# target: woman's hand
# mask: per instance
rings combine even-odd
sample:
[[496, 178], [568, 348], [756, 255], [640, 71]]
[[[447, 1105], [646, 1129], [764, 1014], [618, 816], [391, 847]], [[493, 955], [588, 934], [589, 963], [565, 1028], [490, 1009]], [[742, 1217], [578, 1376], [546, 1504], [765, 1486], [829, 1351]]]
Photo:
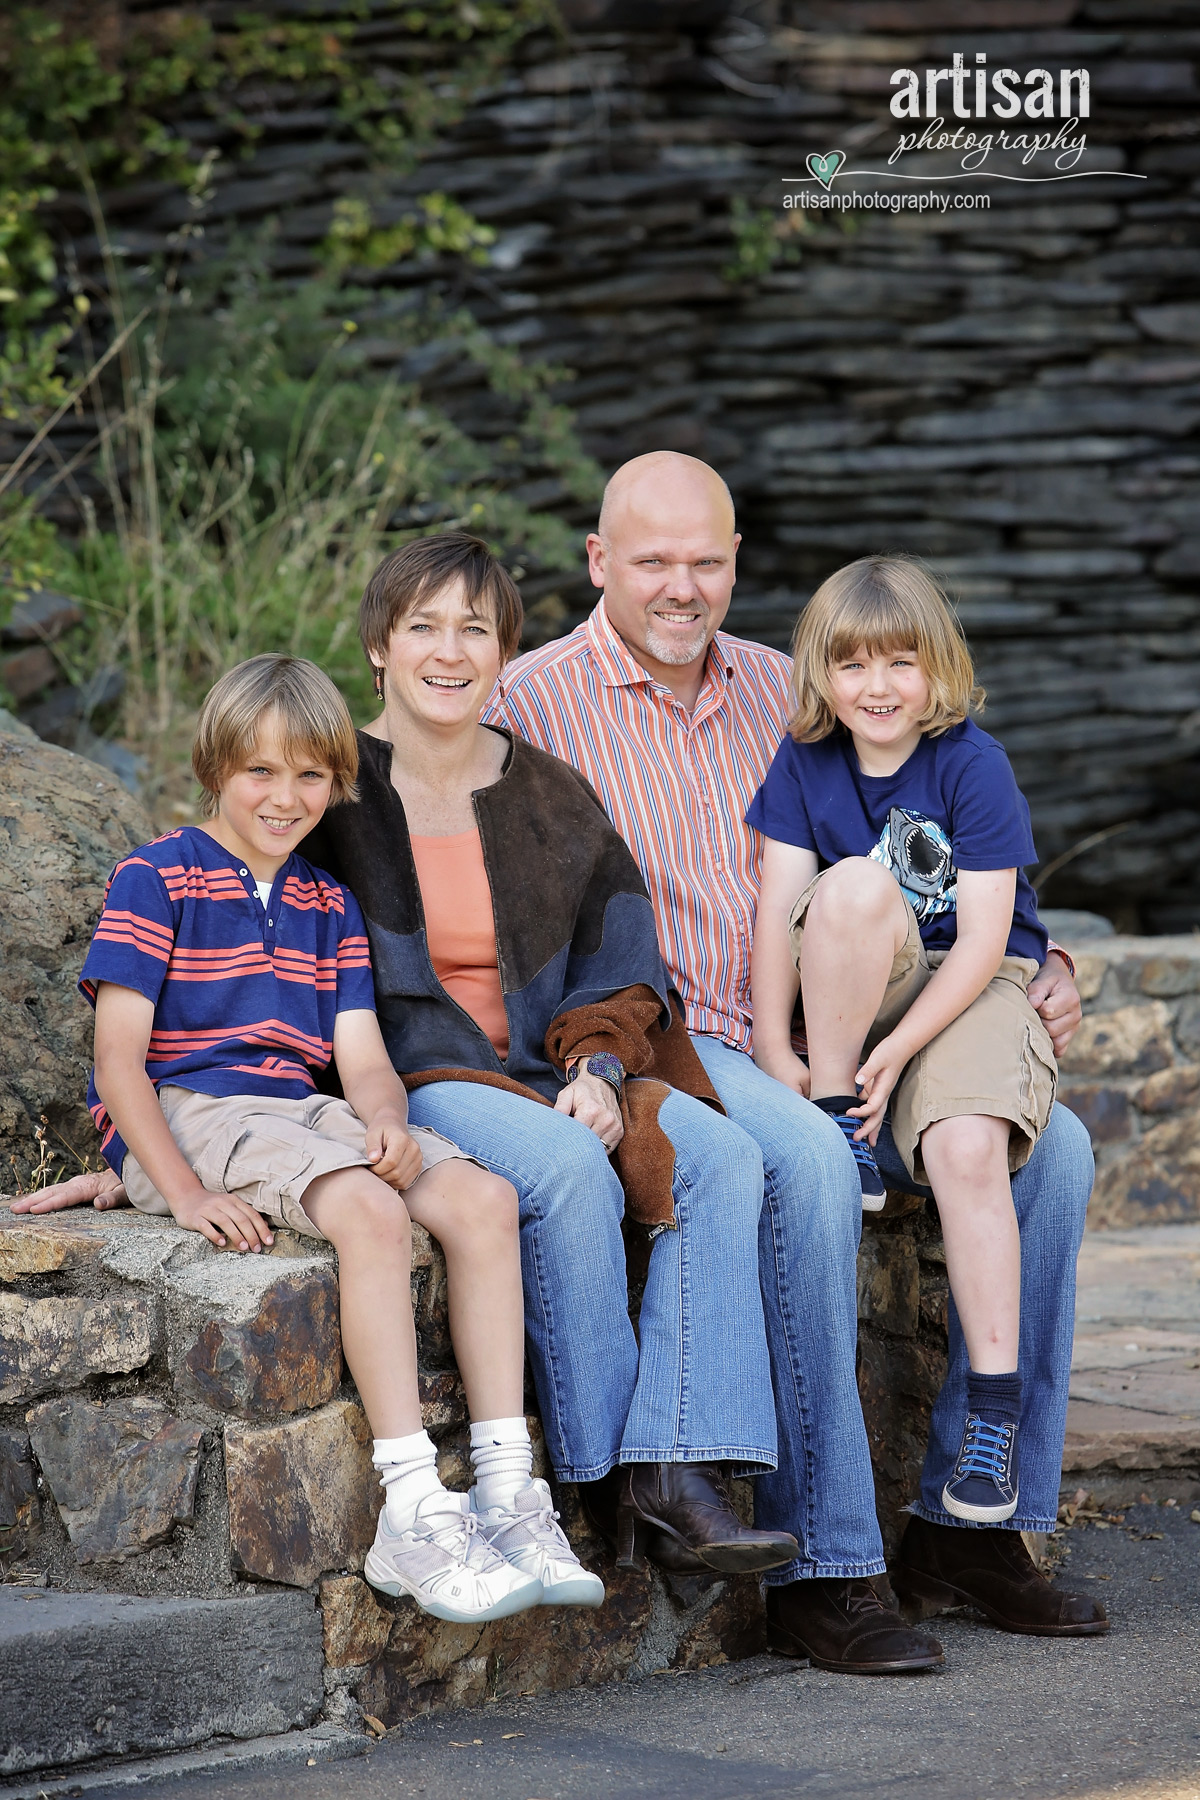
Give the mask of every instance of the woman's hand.
[[618, 1146], [625, 1132], [617, 1096], [612, 1086], [601, 1078], [585, 1072], [561, 1090], [555, 1102], [555, 1109], [576, 1118], [597, 1136], [610, 1153]]
[[862, 1104], [848, 1109], [848, 1116], [859, 1118], [863, 1123], [855, 1133], [855, 1141], [867, 1140], [872, 1146], [876, 1143], [890, 1097], [912, 1054], [911, 1050], [897, 1042], [894, 1033], [881, 1041], [857, 1072], [856, 1083], [862, 1092]]
[[401, 1192], [411, 1186], [422, 1172], [423, 1159], [420, 1147], [408, 1130], [406, 1120], [389, 1108], [381, 1108], [369, 1122], [366, 1135], [366, 1153], [373, 1173], [390, 1186]]
[[90, 1203], [97, 1210], [107, 1210], [127, 1203], [124, 1185], [113, 1170], [106, 1168], [99, 1171], [87, 1171], [33, 1193], [21, 1195], [10, 1202], [10, 1211], [20, 1214], [44, 1214]]
[[754, 1052], [754, 1060], [757, 1066], [769, 1075], [805, 1098], [810, 1096], [810, 1072], [808, 1067], [791, 1048], [768, 1053]]

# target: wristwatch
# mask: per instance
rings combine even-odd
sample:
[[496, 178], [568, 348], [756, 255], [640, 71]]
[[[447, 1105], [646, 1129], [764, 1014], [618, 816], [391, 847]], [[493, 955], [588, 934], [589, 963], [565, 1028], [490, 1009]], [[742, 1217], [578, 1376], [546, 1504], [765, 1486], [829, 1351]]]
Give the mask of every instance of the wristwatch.
[[619, 1100], [622, 1092], [625, 1073], [618, 1056], [607, 1052], [598, 1052], [575, 1060], [567, 1072], [567, 1083], [575, 1081], [580, 1073], [587, 1073], [607, 1082], [613, 1087]]

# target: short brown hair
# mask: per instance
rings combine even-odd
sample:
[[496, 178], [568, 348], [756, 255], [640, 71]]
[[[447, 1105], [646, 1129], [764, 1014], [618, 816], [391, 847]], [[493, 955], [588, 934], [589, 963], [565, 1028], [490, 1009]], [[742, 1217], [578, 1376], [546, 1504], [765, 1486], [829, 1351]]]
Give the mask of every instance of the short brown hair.
[[201, 808], [204, 818], [215, 817], [220, 788], [229, 775], [252, 754], [265, 716], [273, 712], [279, 720], [284, 756], [295, 765], [308, 760], [331, 768], [334, 777], [329, 805], [357, 799], [358, 752], [356, 734], [344, 700], [329, 677], [310, 661], [288, 655], [264, 654], [241, 663], [218, 680], [206, 697], [195, 732], [192, 750], [192, 769], [204, 792]]
[[871, 652], [915, 651], [929, 685], [930, 703], [920, 721], [921, 729], [935, 736], [982, 708], [986, 694], [976, 682], [972, 660], [958, 618], [932, 573], [915, 558], [899, 555], [865, 556], [835, 572], [818, 588], [798, 618], [793, 637], [792, 717], [788, 728], [796, 741], [815, 742], [829, 735], [837, 724], [828, 670], [862, 646]]
[[468, 608], [476, 613], [486, 606], [496, 626], [502, 663], [506, 663], [518, 649], [523, 623], [523, 603], [513, 578], [483, 540], [465, 532], [448, 531], [412, 540], [388, 556], [375, 570], [363, 594], [359, 612], [360, 637], [366, 654], [386, 657], [388, 643], [397, 623], [424, 599], [460, 579]]

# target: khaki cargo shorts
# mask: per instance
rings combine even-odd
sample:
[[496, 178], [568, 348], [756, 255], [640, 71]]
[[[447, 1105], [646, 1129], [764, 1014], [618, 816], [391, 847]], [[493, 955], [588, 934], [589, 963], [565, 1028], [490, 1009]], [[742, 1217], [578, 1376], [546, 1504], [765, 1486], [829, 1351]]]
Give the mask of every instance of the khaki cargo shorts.
[[[166, 1084], [158, 1090], [158, 1098], [175, 1143], [207, 1190], [235, 1194], [268, 1218], [309, 1236], [324, 1237], [302, 1208], [302, 1197], [309, 1184], [320, 1176], [346, 1167], [367, 1166], [365, 1125], [344, 1100], [318, 1094], [300, 1099], [266, 1096], [214, 1096]], [[170, 1215], [170, 1210], [132, 1154], [127, 1153], [121, 1174], [130, 1203], [145, 1214]], [[472, 1160], [452, 1142], [429, 1128], [408, 1126], [423, 1155], [422, 1172], [448, 1159]]]
[[[1026, 990], [1040, 966], [1033, 959], [1005, 957], [990, 984], [965, 1011], [925, 1046], [907, 1065], [891, 1097], [890, 1114], [894, 1140], [908, 1170], [919, 1183], [929, 1185], [920, 1154], [920, 1137], [927, 1127], [950, 1116], [991, 1115], [1011, 1121], [1009, 1168], [1012, 1173], [1024, 1165], [1049, 1120], [1057, 1089], [1057, 1065], [1049, 1034], [1029, 1001]], [[925, 953], [916, 916], [906, 898], [909, 926], [905, 943], [895, 957], [883, 1000], [864, 1046], [864, 1057], [895, 1028], [948, 952]], [[822, 873], [804, 889], [789, 917], [789, 931], [794, 961], [799, 969], [804, 920]]]

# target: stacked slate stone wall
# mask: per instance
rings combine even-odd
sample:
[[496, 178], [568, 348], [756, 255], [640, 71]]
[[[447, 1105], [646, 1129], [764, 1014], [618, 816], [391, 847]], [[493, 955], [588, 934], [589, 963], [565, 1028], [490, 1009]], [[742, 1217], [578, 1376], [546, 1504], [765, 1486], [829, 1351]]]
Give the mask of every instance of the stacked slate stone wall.
[[[1200, 304], [1196, 301], [1200, 19], [1177, 0], [740, 0], [740, 4], [562, 0], [563, 30], [526, 38], [505, 74], [408, 176], [375, 177], [327, 91], [296, 97], [256, 86], [243, 108], [263, 133], [248, 159], [197, 109], [172, 123], [219, 157], [203, 249], [276, 215], [275, 269], [298, 280], [311, 270], [338, 195], [363, 194], [384, 226], [431, 188], [449, 192], [499, 233], [486, 269], [430, 262], [362, 272], [362, 279], [465, 301], [504, 341], [575, 371], [564, 387], [590, 448], [605, 465], [660, 445], [706, 456], [730, 476], [745, 537], [733, 627], [782, 646], [801, 602], [826, 572], [865, 550], [899, 548], [931, 558], [955, 590], [992, 701], [985, 720], [1007, 744], [1031, 801], [1043, 863], [1104, 832], [1052, 881], [1052, 899], [1106, 909], [1124, 929], [1182, 930], [1199, 921], [1200, 807], [1196, 797], [1200, 727]], [[928, 215], [858, 212], [844, 228], [832, 215], [789, 241], [800, 258], [756, 283], [730, 278], [734, 200], [782, 218], [783, 177], [804, 175], [806, 154], [840, 148], [856, 169], [884, 167], [898, 126], [887, 110], [893, 69], [943, 66], [955, 50], [1017, 67], [1087, 67], [1092, 79], [1085, 168], [1127, 169], [1146, 180], [1077, 179], [1037, 188], [991, 181], [991, 210]], [[119, 252], [136, 262], [163, 250], [194, 209], [177, 192], [148, 184], [107, 198]], [[398, 365], [499, 442], [512, 420], [446, 342]], [[423, 67], [430, 81], [456, 49], [409, 39], [397, 8], [377, 3], [358, 29], [378, 69]], [[532, 581], [536, 635], [561, 629], [591, 604], [587, 584]], [[571, 509], [554, 477], [502, 455], [508, 478], [541, 504]], [[58, 214], [86, 266], [97, 266], [90, 225], [64, 200]], [[382, 317], [361, 325], [381, 374], [401, 357]], [[203, 8], [226, 27], [237, 22], [232, 0]], [[257, 9], [296, 16], [290, 0]], [[301, 10], [338, 16], [334, 0]]]

